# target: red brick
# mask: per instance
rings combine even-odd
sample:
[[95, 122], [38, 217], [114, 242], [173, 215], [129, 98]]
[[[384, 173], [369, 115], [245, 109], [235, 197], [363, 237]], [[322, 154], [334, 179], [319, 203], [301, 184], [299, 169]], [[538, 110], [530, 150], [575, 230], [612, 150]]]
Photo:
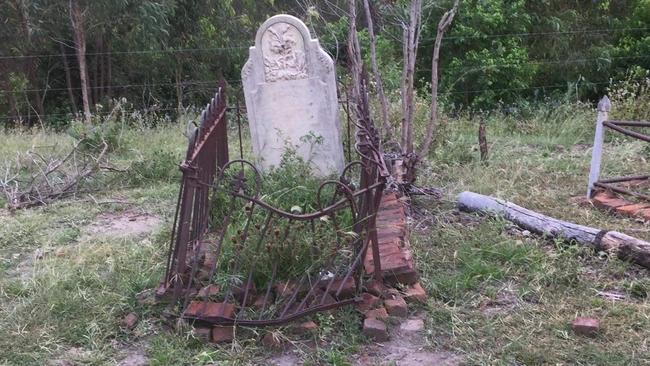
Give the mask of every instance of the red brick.
[[381, 299], [378, 297], [368, 293], [363, 293], [362, 296], [361, 302], [357, 303], [357, 308], [360, 312], [365, 313], [369, 310], [379, 307], [381, 303]]
[[204, 287], [199, 291], [197, 296], [200, 298], [206, 298], [215, 296], [219, 293], [220, 289], [219, 285], [213, 284], [207, 285], [209, 286]]
[[[255, 300], [256, 294], [256, 287], [253, 281], [248, 281], [245, 285], [243, 284], [239, 286], [234, 286], [232, 290], [233, 297], [241, 304], [244, 306], [249, 306], [253, 304]], [[244, 298], [246, 294], [246, 304], [243, 304]], [[245, 292], [248, 291], [248, 294]]]
[[396, 296], [393, 298], [384, 300], [384, 306], [389, 315], [402, 317], [406, 317], [408, 314], [408, 307], [405, 300], [400, 296]]
[[397, 289], [390, 287], [386, 287], [386, 288], [382, 295], [386, 299], [393, 299], [401, 296], [401, 293]]
[[399, 317], [406, 317], [408, 314], [408, 308], [406, 303], [402, 297], [398, 296], [392, 299], [387, 299], [384, 301], [384, 305], [389, 315]]
[[414, 302], [427, 303], [427, 296], [425, 291], [419, 282], [418, 282], [410, 286], [409, 286], [405, 292], [404, 299], [409, 302]]
[[138, 319], [137, 315], [133, 313], [129, 313], [123, 318], [121, 322], [122, 326], [129, 330], [132, 330], [136, 325], [138, 321]]
[[[260, 310], [264, 306], [265, 296], [266, 295], [259, 294], [255, 299], [252, 306], [256, 309]], [[268, 308], [273, 302], [274, 301], [273, 297], [274, 297], [272, 293], [270, 293], [268, 298], [266, 302], [266, 308]]]
[[[298, 284], [290, 281], [286, 281], [288, 282], [279, 283], [274, 286], [276, 294], [278, 298], [288, 297], [292, 296], [298, 287]], [[304, 288], [299, 291], [304, 293]]]
[[649, 207], [648, 206], [647, 204], [639, 203], [635, 203], [637, 204], [631, 204], [623, 206], [617, 207], [616, 210], [619, 214], [625, 215], [632, 216], [636, 214], [641, 210]]
[[231, 342], [234, 338], [234, 326], [214, 326], [212, 329], [212, 342], [217, 343], [224, 343]]
[[308, 321], [299, 324], [293, 327], [292, 329], [294, 333], [300, 335], [308, 333], [313, 331], [317, 329], [318, 327], [316, 323], [312, 321]]
[[380, 308], [368, 310], [365, 314], [365, 318], [372, 318], [380, 320], [384, 320], [388, 319], [389, 315], [384, 307], [380, 307]]
[[574, 319], [571, 325], [574, 332], [581, 335], [588, 336], [593, 336], [599, 331], [600, 327], [600, 323], [598, 319], [586, 317], [579, 317]]
[[208, 327], [194, 327], [192, 330], [192, 334], [197, 338], [207, 341], [210, 341], [212, 336], [212, 328]]
[[185, 311], [184, 316], [189, 317], [226, 317], [231, 318], [234, 314], [235, 309], [234, 304], [226, 303], [220, 303], [205, 301], [191, 301]]
[[366, 291], [371, 294], [377, 296], [382, 296], [385, 289], [385, 285], [381, 282], [373, 279], [373, 280], [368, 281], [365, 285]]
[[390, 272], [391, 273], [384, 273], [384, 280], [388, 283], [393, 285], [398, 284], [407, 284], [405, 285], [413, 284], [417, 282], [419, 278], [419, 274], [414, 269], [410, 268], [403, 268], [403, 269]]
[[[327, 305], [335, 303], [336, 301], [329, 293], [325, 293], [324, 291], [319, 290], [315, 292], [310, 296], [311, 298], [309, 306], [311, 307], [316, 306], [323, 305]], [[321, 302], [321, 298], [322, 300], [323, 298], [322, 303]]]
[[337, 291], [341, 288], [341, 290], [338, 296], [340, 298], [349, 298], [353, 296], [356, 292], [356, 285], [355, 281], [353, 277], [350, 276], [345, 280], [342, 278], [331, 280], [326, 280], [321, 282], [320, 286], [323, 290], [327, 289], [328, 284], [330, 286], [328, 292], [330, 295], [336, 296]]
[[648, 209], [643, 209], [638, 212], [637, 215], [638, 216], [647, 221], [650, 221], [650, 208]]
[[613, 209], [622, 206], [631, 204], [627, 200], [620, 199], [605, 192], [599, 192], [592, 198], [592, 202], [593, 202], [595, 206], [606, 209]]
[[281, 339], [279, 334], [275, 332], [270, 332], [266, 333], [262, 340], [262, 342], [265, 347], [272, 348], [280, 348], [282, 345], [282, 339]]
[[385, 323], [375, 318], [365, 318], [363, 326], [363, 331], [364, 335], [368, 336], [368, 337], [380, 342], [387, 341], [389, 338], [387, 330]]

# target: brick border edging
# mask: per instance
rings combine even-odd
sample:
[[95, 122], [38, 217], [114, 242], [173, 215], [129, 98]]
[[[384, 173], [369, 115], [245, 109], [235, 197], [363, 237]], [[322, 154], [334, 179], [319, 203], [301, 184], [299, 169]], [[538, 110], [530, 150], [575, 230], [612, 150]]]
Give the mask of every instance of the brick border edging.
[[[411, 250], [406, 219], [406, 211], [404, 205], [398, 198], [396, 192], [386, 192], [382, 197], [377, 215], [376, 225], [381, 263], [381, 270], [385, 282], [393, 285], [397, 283], [412, 285], [418, 281], [419, 276], [415, 268]], [[375, 269], [372, 248], [368, 248], [364, 261], [364, 267], [366, 274], [372, 275]]]
[[650, 221], [650, 203], [635, 203], [619, 197], [613, 192], [605, 190], [598, 190], [591, 199], [591, 201], [596, 207], [610, 212], [614, 212], [621, 215], [634, 218], [639, 218], [645, 221]]

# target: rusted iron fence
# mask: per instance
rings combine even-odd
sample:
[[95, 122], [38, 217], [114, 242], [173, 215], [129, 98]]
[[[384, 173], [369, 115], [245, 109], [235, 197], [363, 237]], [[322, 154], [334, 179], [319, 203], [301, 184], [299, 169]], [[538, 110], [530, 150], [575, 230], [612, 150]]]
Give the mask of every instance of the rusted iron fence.
[[[252, 163], [243, 159], [241, 133], [239, 129], [239, 159], [229, 160], [227, 114], [225, 87], [222, 83], [213, 99], [201, 115], [200, 123], [189, 142], [186, 158], [180, 166], [183, 173], [165, 274], [156, 295], [170, 299], [170, 308], [181, 317], [194, 322], [216, 325], [279, 325], [309, 314], [357, 302], [364, 281], [362, 261], [368, 248], [372, 246], [374, 255], [379, 256], [375, 219], [388, 174], [384, 163], [379, 140], [368, 112], [367, 97], [356, 104], [356, 116], [351, 119], [356, 128], [354, 147], [360, 160], [349, 162], [339, 177], [323, 181], [313, 196], [314, 211], [304, 213], [298, 208], [284, 209], [266, 199], [274, 193], [265, 191], [265, 180]], [[379, 267], [373, 274], [381, 280], [381, 264], [378, 256], [374, 262]]]
[[608, 114], [611, 108], [609, 99], [605, 96], [601, 100], [598, 105], [598, 114], [593, 148], [588, 190], [587, 197], [591, 198], [595, 190], [599, 188], [622, 194], [634, 196], [643, 200], [650, 201], [650, 196], [642, 193], [633, 191], [623, 187], [619, 184], [637, 185], [642, 182], [650, 179], [649, 175], [636, 175], [604, 179], [600, 179], [601, 162], [603, 153], [603, 145], [605, 133], [605, 128], [642, 141], [650, 142], [650, 136], [628, 128], [640, 128], [650, 127], [650, 121], [635, 121], [613, 120], [608, 120]]

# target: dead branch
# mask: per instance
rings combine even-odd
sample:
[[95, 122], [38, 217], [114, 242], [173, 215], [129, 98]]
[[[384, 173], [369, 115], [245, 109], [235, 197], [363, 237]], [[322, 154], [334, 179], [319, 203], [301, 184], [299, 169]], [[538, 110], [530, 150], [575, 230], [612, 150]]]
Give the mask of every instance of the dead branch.
[[377, 62], [376, 49], [376, 38], [375, 36], [372, 15], [370, 9], [369, 0], [363, 0], [368, 30], [370, 45], [370, 55], [371, 65], [375, 79], [377, 94], [381, 107], [383, 132], [385, 136], [391, 136], [393, 132], [388, 119], [388, 106], [383, 87], [383, 83]]
[[608, 252], [623, 260], [628, 260], [650, 269], [650, 243], [619, 232], [584, 226], [556, 219], [519, 206], [513, 203], [471, 192], [462, 192], [457, 198], [459, 208], [466, 211], [488, 213], [499, 215], [521, 227], [544, 236], [571, 241], [594, 248], [595, 250]]
[[452, 23], [459, 5], [459, 0], [455, 0], [451, 9], [444, 14], [438, 24], [436, 37], [432, 53], [432, 65], [431, 70], [432, 74], [431, 85], [431, 103], [430, 120], [426, 130], [425, 140], [423, 142], [417, 154], [420, 158], [428, 155], [433, 139], [437, 129], [438, 121], [438, 88], [439, 78], [438, 74], [440, 49], [443, 38], [446, 31]]
[[78, 141], [62, 159], [55, 156], [45, 156], [32, 150], [17, 158], [14, 167], [10, 164], [6, 167], [4, 177], [0, 182], [0, 186], [7, 201], [7, 207], [11, 210], [26, 208], [47, 204], [57, 199], [68, 197], [87, 191], [81, 189], [100, 171], [111, 171], [110, 166], [107, 162], [106, 154], [108, 150], [108, 143], [102, 142], [102, 151], [95, 156], [79, 150], [83, 141]]

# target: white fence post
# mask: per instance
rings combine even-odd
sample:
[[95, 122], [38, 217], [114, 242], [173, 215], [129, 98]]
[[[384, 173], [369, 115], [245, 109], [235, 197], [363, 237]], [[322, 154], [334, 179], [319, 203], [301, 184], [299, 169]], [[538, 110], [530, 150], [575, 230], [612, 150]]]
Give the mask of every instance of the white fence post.
[[587, 198], [591, 198], [594, 185], [599, 179], [604, 133], [603, 122], [607, 121], [609, 112], [611, 107], [610, 102], [607, 96], [604, 96], [598, 104], [597, 110], [598, 110], [594, 140], [592, 151], [592, 156], [588, 187]]

